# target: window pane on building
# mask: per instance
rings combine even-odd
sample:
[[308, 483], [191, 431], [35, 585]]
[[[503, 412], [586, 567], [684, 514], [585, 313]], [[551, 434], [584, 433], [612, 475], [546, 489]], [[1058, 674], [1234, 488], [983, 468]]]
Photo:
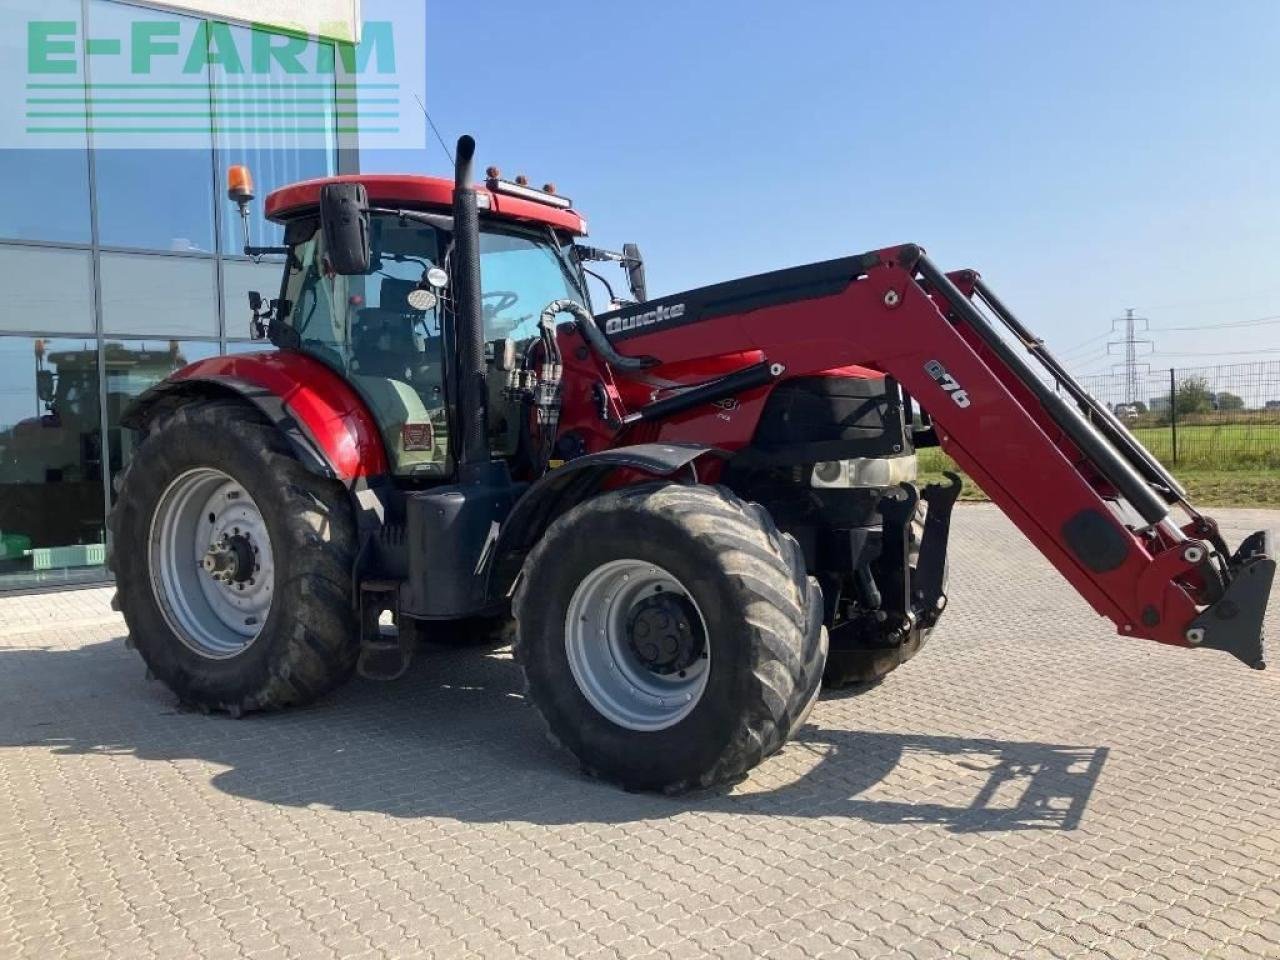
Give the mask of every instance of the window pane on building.
[[[0, 30], [0, 89], [29, 112], [37, 127], [45, 126], [43, 115], [50, 114], [48, 126], [84, 128], [84, 89], [76, 83], [80, 64], [81, 0], [8, 0], [3, 4], [6, 27]], [[82, 149], [64, 149], [71, 137], [56, 134], [60, 149], [41, 149], [40, 135], [32, 134], [26, 149], [0, 149], [0, 182], [6, 186], [4, 202], [0, 206], [0, 238], [85, 243], [90, 241], [87, 135], [80, 133], [75, 136]]]
[[0, 336], [0, 589], [35, 586], [44, 582], [102, 579], [105, 549], [98, 355], [95, 339], [42, 339]]
[[212, 252], [214, 248], [212, 159], [208, 151], [164, 150], [100, 150], [95, 153], [100, 241], [102, 245], [181, 252]]
[[[95, 151], [99, 234], [102, 245], [177, 251], [213, 251], [215, 246], [212, 136], [207, 67], [203, 55], [205, 36], [202, 19], [96, 0], [89, 5], [89, 36], [100, 39], [124, 39], [131, 56], [96, 57], [91, 61], [94, 130], [157, 130], [158, 134], [136, 133], [138, 149], [119, 148], [122, 134], [99, 137], [113, 147]], [[140, 49], [135, 38], [143, 35], [148, 38]], [[145, 64], [135, 62], [145, 54]]]
[[[10, 186], [0, 207], [0, 238], [88, 244], [91, 240], [87, 152], [67, 149], [45, 150], [0, 150], [0, 182]], [[22, 189], [11, 189], [20, 184]]]
[[[336, 77], [307, 69], [302, 73], [288, 72], [278, 59], [271, 60], [269, 72], [249, 72], [249, 63], [219, 62], [210, 67], [211, 80], [222, 112], [242, 117], [253, 132], [241, 132], [227, 124], [215, 135], [221, 179], [230, 165], [247, 165], [253, 174], [258, 199], [251, 205], [250, 244], [257, 246], [280, 245], [283, 241], [283, 228], [266, 220], [263, 213], [266, 196], [275, 190], [295, 182], [329, 176], [336, 171], [338, 110], [353, 114], [356, 106], [336, 104]], [[227, 200], [221, 250], [239, 254], [245, 245], [238, 209]], [[242, 52], [253, 48], [252, 32], [246, 27], [218, 25]], [[297, 56], [297, 63], [316, 65], [320, 47], [332, 48], [332, 44], [311, 42]], [[323, 148], [317, 144], [316, 128], [331, 131]], [[289, 117], [287, 124], [263, 122], [272, 115]]]
[[100, 274], [103, 327], [107, 334], [132, 334], [146, 336], [218, 336], [215, 265], [213, 261], [196, 258], [104, 253], [101, 258]]
[[157, 340], [153, 341], [109, 341], [105, 346], [108, 433], [111, 475], [114, 479], [131, 458], [137, 439], [131, 430], [121, 428], [121, 416], [131, 402], [152, 386], [188, 364], [219, 355], [219, 347], [216, 342]]
[[251, 315], [248, 300], [249, 291], [258, 291], [266, 303], [280, 296], [284, 268], [283, 261], [268, 261], [256, 264], [249, 261], [224, 261], [223, 271], [226, 336], [233, 338], [246, 338], [251, 336], [250, 329]]
[[0, 290], [4, 290], [4, 301], [0, 309], [0, 330], [60, 333], [91, 332], [94, 328], [91, 288], [91, 268], [90, 253], [82, 251], [8, 246], [0, 245]]

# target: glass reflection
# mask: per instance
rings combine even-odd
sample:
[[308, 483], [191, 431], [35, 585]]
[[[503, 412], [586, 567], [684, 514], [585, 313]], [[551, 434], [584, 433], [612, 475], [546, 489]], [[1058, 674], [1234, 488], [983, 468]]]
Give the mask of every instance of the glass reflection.
[[211, 259], [130, 254], [102, 253], [100, 260], [101, 305], [104, 331], [108, 334], [150, 336], [217, 336], [218, 328], [215, 264]]
[[[217, 61], [209, 69], [210, 79], [223, 110], [243, 111], [252, 121], [242, 127], [220, 127], [214, 137], [218, 153], [220, 184], [229, 165], [248, 165], [254, 177], [258, 199], [251, 207], [250, 245], [270, 246], [283, 244], [283, 228], [264, 219], [265, 201], [271, 192], [289, 184], [330, 175], [336, 171], [337, 131], [327, 136], [327, 146], [317, 150], [313, 134], [293, 132], [286, 126], [261, 123], [261, 119], [275, 112], [306, 121], [302, 126], [336, 128], [336, 87], [320, 89], [313, 85], [316, 78], [299, 76], [274, 59], [268, 72], [254, 72], [255, 86], [247, 86], [244, 75]], [[244, 245], [240, 218], [229, 203], [223, 216], [222, 252], [239, 255]], [[237, 50], [253, 48], [252, 32], [246, 27], [233, 26], [228, 29]], [[315, 62], [317, 41], [309, 41], [299, 60], [305, 63]], [[266, 33], [265, 28], [257, 27], [259, 37]], [[226, 203], [225, 194], [220, 194], [221, 202]]]
[[[121, 418], [131, 401], [153, 385], [190, 363], [219, 355], [217, 342], [195, 341], [145, 341], [107, 342], [105, 349], [107, 376], [107, 415], [111, 473], [114, 479], [131, 458], [137, 439], [132, 431], [121, 428]], [[112, 495], [114, 503], [114, 483]]]
[[105, 553], [98, 353], [93, 339], [39, 339], [0, 336], [0, 589], [69, 581], [102, 579]]

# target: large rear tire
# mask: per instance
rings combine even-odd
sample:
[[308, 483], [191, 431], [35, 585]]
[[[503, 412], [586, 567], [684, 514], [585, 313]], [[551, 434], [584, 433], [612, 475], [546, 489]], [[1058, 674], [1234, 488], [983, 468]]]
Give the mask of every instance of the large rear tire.
[[721, 488], [658, 483], [608, 493], [575, 507], [554, 523], [527, 559], [513, 605], [518, 623], [515, 656], [525, 674], [528, 697], [541, 714], [553, 739], [570, 751], [588, 773], [630, 789], [678, 792], [734, 781], [777, 750], [804, 722], [818, 694], [827, 648], [820, 588], [806, 574], [798, 543], [779, 532], [767, 512]]
[[359, 629], [352, 601], [351, 570], [357, 542], [349, 495], [339, 483], [312, 475], [295, 457], [275, 427], [242, 402], [194, 401], [156, 419], [118, 483], [118, 498], [109, 520], [113, 541], [110, 564], [117, 581], [119, 605], [129, 629], [130, 639], [154, 674], [188, 705], [238, 714], [312, 702], [350, 677], [359, 651]]

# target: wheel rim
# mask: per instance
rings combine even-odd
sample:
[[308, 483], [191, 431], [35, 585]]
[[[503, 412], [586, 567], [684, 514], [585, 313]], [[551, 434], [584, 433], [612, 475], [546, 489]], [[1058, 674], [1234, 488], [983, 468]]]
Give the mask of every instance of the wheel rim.
[[620, 727], [640, 731], [659, 731], [680, 722], [697, 706], [706, 688], [711, 666], [706, 621], [689, 590], [668, 571], [647, 561], [621, 559], [597, 567], [580, 582], [571, 599], [566, 616], [566, 650], [571, 671], [581, 692], [598, 712]]
[[162, 496], [151, 523], [149, 565], [153, 592], [167, 624], [188, 648], [207, 659], [226, 659], [243, 653], [258, 638], [270, 612], [275, 581], [273, 552], [265, 520], [255, 501], [239, 483], [221, 470], [200, 467], [176, 477]]

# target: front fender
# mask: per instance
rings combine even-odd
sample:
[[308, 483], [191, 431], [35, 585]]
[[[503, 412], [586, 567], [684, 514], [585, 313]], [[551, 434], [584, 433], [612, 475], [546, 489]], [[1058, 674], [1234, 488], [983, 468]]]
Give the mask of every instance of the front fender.
[[350, 383], [315, 358], [289, 351], [217, 357], [191, 364], [145, 392], [127, 408], [121, 422], [132, 429], [143, 429], [154, 416], [190, 399], [232, 396], [248, 401], [281, 430], [299, 458], [313, 472], [351, 484], [357, 480], [384, 476], [390, 472], [386, 452], [375, 418]]
[[494, 552], [487, 595], [497, 598], [507, 596], [513, 587], [525, 557], [550, 525], [565, 512], [600, 492], [609, 478], [618, 471], [632, 471], [660, 478], [673, 476], [704, 455], [727, 456], [727, 452], [714, 447], [693, 443], [650, 443], [617, 448], [578, 458], [546, 474], [527, 489], [517, 502], [501, 527]]

